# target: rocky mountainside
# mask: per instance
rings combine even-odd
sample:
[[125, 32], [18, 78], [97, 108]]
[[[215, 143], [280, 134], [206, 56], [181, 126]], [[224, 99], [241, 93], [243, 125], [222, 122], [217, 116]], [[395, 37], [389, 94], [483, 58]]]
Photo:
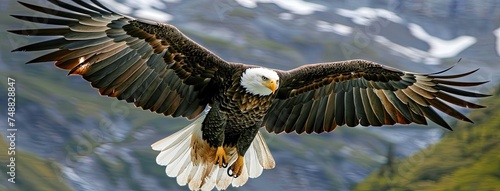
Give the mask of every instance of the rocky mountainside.
[[[316, 0], [312, 1], [292, 0], [217, 0], [189, 1], [167, 0], [146, 0], [139, 2], [131, 0], [99, 0], [119, 12], [133, 16], [171, 23], [193, 39], [227, 60], [287, 70], [305, 64], [359, 58], [371, 60], [405, 70], [428, 72], [441, 70], [463, 59], [450, 73], [458, 73], [477, 68], [482, 69], [472, 77], [463, 80], [491, 80], [488, 85], [469, 90], [488, 93], [500, 76], [497, 69], [500, 59], [500, 1], [431, 1], [407, 2], [392, 0], [338, 1]], [[183, 119], [172, 119], [144, 111], [120, 101], [102, 97], [83, 80], [79, 77], [67, 77], [65, 72], [56, 69], [50, 64], [26, 65], [22, 64], [42, 53], [10, 53], [12, 49], [42, 38], [27, 38], [0, 31], [5, 38], [0, 50], [0, 74], [17, 80], [17, 117], [18, 136], [16, 141], [17, 149], [30, 153], [31, 157], [19, 156], [19, 174], [29, 174], [29, 164], [50, 163], [53, 170], [40, 170], [40, 176], [57, 177], [49, 180], [40, 181], [35, 178], [19, 175], [20, 184], [9, 184], [2, 175], [0, 190], [38, 190], [40, 182], [53, 185], [62, 184], [74, 190], [186, 190], [176, 184], [175, 180], [166, 176], [163, 168], [155, 164], [156, 152], [151, 151], [150, 144], [174, 132], [190, 122]], [[334, 133], [318, 135], [265, 135], [277, 163], [276, 169], [265, 171], [261, 177], [249, 181], [244, 187], [233, 190], [349, 190], [376, 168], [387, 161], [387, 151], [392, 150], [395, 158], [403, 158], [438, 141], [445, 132], [432, 124], [428, 127], [414, 125], [377, 128], [338, 128]], [[14, 1], [1, 1], [0, 8], [6, 14], [32, 14]], [[35, 26], [6, 16], [0, 18], [1, 29], [31, 28]], [[0, 80], [0, 99], [7, 96], [6, 80]], [[7, 123], [0, 123], [0, 132], [7, 136]], [[467, 128], [475, 125], [455, 122], [461, 124], [456, 128]], [[7, 160], [0, 154], [0, 163], [5, 167]], [[44, 4], [49, 2], [28, 0], [33, 3]], [[454, 125], [455, 120], [448, 120]]]

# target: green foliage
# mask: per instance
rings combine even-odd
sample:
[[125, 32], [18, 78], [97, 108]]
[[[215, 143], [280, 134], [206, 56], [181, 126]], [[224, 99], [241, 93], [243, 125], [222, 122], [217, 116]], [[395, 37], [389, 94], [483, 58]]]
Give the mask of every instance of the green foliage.
[[476, 124], [459, 123], [453, 132], [446, 132], [443, 139], [438, 143], [406, 159], [396, 162], [392, 165], [388, 164], [373, 173], [363, 182], [358, 185], [354, 190], [440, 190], [444, 191], [453, 190], [500, 190], [500, 142], [500, 118], [494, 116], [499, 116], [500, 112], [500, 100], [496, 97], [500, 95], [500, 89], [498, 89], [492, 97], [481, 101], [482, 104], [488, 106], [488, 108], [471, 112], [470, 117]]
[[[0, 190], [9, 190], [13, 191], [22, 190], [39, 190], [60, 190], [58, 191], [72, 190], [61, 177], [62, 177], [61, 171], [59, 166], [55, 161], [41, 159], [35, 155], [17, 150], [15, 152], [15, 162], [16, 171], [15, 169], [15, 184], [6, 181], [8, 177], [3, 170], [0, 176], [6, 187], [0, 186]], [[0, 164], [2, 169], [6, 169], [6, 167], [10, 162], [10, 157], [7, 153], [8, 144], [7, 144], [2, 136], [0, 139], [0, 147], [2, 151], [0, 154]]]

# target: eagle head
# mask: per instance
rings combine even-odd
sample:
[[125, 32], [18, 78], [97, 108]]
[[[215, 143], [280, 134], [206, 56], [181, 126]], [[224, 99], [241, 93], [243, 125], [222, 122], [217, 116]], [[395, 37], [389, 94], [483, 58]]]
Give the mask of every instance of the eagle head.
[[265, 96], [269, 95], [273, 93], [278, 89], [279, 85], [279, 78], [278, 74], [274, 71], [270, 69], [264, 68], [247, 68], [241, 77], [241, 86], [245, 88], [246, 92], [254, 95]]

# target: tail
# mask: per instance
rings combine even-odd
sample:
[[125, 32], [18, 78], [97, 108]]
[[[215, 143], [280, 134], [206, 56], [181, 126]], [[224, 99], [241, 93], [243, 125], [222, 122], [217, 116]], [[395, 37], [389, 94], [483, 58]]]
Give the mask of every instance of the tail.
[[[151, 145], [153, 150], [161, 151], [155, 160], [159, 165], [166, 166], [166, 174], [170, 177], [177, 177], [177, 183], [182, 186], [188, 184], [191, 190], [211, 190], [215, 187], [219, 190], [226, 189], [231, 183], [233, 187], [238, 187], [243, 185], [247, 182], [248, 178], [255, 178], [261, 175], [263, 169], [271, 169], [275, 167], [275, 162], [260, 132], [257, 134], [245, 155], [245, 165], [243, 169], [243, 173], [237, 178], [230, 177], [227, 173], [227, 168], [221, 168], [213, 163], [216, 149], [209, 146], [207, 142], [202, 139], [201, 127], [206, 115], [203, 115], [181, 130]], [[228, 167], [237, 159], [236, 149], [234, 148], [225, 148], [226, 153], [229, 161]]]

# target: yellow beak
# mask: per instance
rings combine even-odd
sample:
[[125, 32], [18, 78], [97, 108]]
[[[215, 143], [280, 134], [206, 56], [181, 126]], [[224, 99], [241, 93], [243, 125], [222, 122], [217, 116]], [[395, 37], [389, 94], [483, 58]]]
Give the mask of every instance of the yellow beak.
[[277, 87], [277, 85], [276, 80], [271, 80], [273, 79], [266, 81], [262, 83], [263, 85], [267, 87], [274, 93], [276, 91]]

